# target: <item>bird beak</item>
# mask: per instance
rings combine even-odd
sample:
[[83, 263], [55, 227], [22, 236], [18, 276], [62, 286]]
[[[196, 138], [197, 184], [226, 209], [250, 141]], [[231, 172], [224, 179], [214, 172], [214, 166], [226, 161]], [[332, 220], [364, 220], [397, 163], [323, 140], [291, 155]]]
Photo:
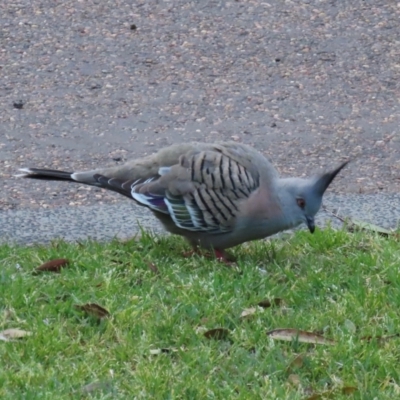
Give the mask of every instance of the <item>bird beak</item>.
[[315, 221], [313, 217], [307, 217], [306, 220], [306, 222], [310, 232], [313, 233], [314, 233], [315, 229]]

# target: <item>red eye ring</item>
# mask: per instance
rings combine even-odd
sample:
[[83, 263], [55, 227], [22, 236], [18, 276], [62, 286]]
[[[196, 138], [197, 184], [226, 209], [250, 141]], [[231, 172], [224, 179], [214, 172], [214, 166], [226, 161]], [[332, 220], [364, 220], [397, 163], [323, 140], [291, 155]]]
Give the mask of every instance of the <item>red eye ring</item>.
[[297, 205], [302, 209], [304, 209], [306, 204], [304, 199], [303, 198], [299, 198], [295, 201], [297, 201]]

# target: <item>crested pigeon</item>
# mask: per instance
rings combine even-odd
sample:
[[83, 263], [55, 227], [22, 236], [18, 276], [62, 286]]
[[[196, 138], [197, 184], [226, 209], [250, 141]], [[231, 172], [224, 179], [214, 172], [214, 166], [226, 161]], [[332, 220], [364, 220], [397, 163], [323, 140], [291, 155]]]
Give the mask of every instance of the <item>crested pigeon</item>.
[[279, 232], [305, 223], [312, 234], [315, 229], [314, 217], [320, 208], [324, 192], [338, 173], [348, 162], [344, 162], [332, 171], [308, 178], [280, 178], [276, 170], [267, 158], [253, 148], [246, 145], [233, 142], [210, 144], [193, 142], [185, 144], [178, 144], [167, 147], [154, 154], [128, 162], [123, 165], [80, 172], [68, 172], [55, 170], [34, 168], [23, 168], [18, 176], [35, 179], [72, 181], [112, 190], [135, 200], [138, 204], [149, 208], [169, 232], [185, 237], [194, 248], [202, 247], [213, 250], [217, 258], [227, 260], [226, 249], [248, 241], [264, 238]]

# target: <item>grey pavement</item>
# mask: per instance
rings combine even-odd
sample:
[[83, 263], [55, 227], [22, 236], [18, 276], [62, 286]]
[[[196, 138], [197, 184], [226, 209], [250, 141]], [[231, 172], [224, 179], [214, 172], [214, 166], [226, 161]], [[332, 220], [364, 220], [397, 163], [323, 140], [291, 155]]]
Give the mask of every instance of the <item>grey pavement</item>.
[[[71, 207], [61, 207], [53, 209], [23, 210], [13, 210], [0, 213], [0, 243], [29, 244], [38, 244], [47, 243], [55, 239], [63, 239], [67, 241], [73, 241], [89, 239], [107, 241], [115, 238], [126, 239], [140, 233], [140, 227], [158, 233], [164, 232], [159, 224], [149, 211], [136, 205], [133, 201], [123, 200], [118, 204], [95, 206]], [[324, 197], [324, 207], [343, 218], [355, 218], [387, 228], [398, 228], [400, 224], [400, 194], [343, 195], [330, 193]], [[324, 227], [328, 221], [335, 227], [340, 227], [342, 222], [322, 209], [317, 218], [317, 225]]]

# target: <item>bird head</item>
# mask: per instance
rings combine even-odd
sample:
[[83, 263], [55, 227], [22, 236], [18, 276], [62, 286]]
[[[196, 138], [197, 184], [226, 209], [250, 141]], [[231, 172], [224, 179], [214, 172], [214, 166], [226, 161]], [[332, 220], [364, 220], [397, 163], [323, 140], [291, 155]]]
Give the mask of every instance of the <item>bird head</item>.
[[346, 165], [348, 162], [347, 160], [335, 169], [316, 176], [304, 179], [300, 178], [290, 178], [282, 180], [286, 191], [284, 205], [287, 211], [286, 213], [289, 217], [289, 221], [290, 225], [295, 226], [305, 222], [312, 234], [315, 230], [315, 216], [321, 207], [323, 195], [330, 184], [336, 176]]

